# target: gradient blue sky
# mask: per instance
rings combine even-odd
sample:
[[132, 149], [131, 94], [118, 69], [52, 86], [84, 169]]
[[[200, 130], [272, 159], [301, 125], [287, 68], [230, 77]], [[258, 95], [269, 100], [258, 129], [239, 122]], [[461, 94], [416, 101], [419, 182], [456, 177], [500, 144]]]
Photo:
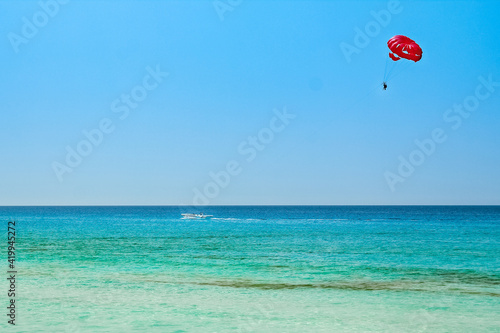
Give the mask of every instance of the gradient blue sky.
[[[139, 205], [192, 204], [195, 187], [202, 192], [211, 179], [208, 173], [223, 170], [231, 159], [239, 163], [241, 170], [209, 203], [222, 204], [500, 204], [500, 86], [496, 88], [456, 130], [443, 117], [446, 111], [475, 93], [481, 76], [500, 82], [500, 1], [400, 1], [401, 12], [393, 16], [348, 63], [340, 48], [341, 42], [354, 45], [355, 27], [363, 29], [374, 19], [369, 12], [387, 9], [388, 1], [242, 1], [220, 18], [212, 1], [72, 1], [60, 6], [59, 11], [15, 52], [10, 40], [12, 33], [22, 36], [23, 16], [32, 21], [41, 8], [37, 1], [1, 1], [0, 6], [0, 89], [2, 98], [0, 118], [0, 205], [95, 205], [134, 204]], [[81, 131], [97, 128], [101, 119], [110, 118], [116, 128], [60, 182], [53, 169], [53, 161], [65, 163], [67, 145], [74, 148], [85, 138]], [[407, 158], [417, 147], [414, 141], [428, 139], [435, 128], [441, 128], [448, 138], [392, 191], [384, 176], [387, 171], [397, 173], [400, 155]], [[398, 33], [416, 40], [424, 50], [421, 62], [399, 62], [386, 92], [380, 88], [388, 56], [387, 40]], [[124, 120], [111, 110], [112, 102], [142, 82], [149, 66], [170, 73]], [[296, 116], [250, 163], [237, 147], [269, 125], [278, 108]]]

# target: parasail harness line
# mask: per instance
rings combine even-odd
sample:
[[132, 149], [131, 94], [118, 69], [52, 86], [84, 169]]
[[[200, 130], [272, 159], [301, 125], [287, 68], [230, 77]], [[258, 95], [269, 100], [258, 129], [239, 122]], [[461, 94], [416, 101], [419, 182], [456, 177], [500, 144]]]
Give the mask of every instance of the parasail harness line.
[[386, 91], [387, 87], [386, 81], [387, 83], [386, 77], [388, 64], [388, 60], [386, 57], [386, 61], [384, 71], [383, 82], [382, 84], [383, 86], [384, 91], [385, 89]]
[[[390, 66], [390, 68], [388, 72], [386, 72], [384, 79], [385, 82], [387, 82], [395, 68], [398, 66], [398, 62], [393, 62], [392, 66]], [[386, 64], [389, 60], [389, 58], [386, 58]]]
[[[386, 83], [391, 79], [393, 79], [396, 75], [394, 74], [398, 74], [402, 71], [396, 70], [398, 71], [394, 72], [395, 69], [400, 67], [402, 67], [398, 65], [399, 61], [391, 61], [389, 57], [386, 58], [386, 63], [384, 73], [384, 77], [383, 82]], [[391, 65], [387, 65], [390, 61]], [[384, 91], [386, 88], [385, 86]]]
[[[385, 91], [387, 88], [387, 82], [394, 79], [395, 78], [402, 73], [409, 69], [413, 64], [412, 62], [407, 62], [404, 64], [398, 65], [397, 63], [393, 65], [387, 73], [384, 73], [384, 77], [382, 85]], [[394, 69], [398, 68], [397, 69], [397, 70]]]

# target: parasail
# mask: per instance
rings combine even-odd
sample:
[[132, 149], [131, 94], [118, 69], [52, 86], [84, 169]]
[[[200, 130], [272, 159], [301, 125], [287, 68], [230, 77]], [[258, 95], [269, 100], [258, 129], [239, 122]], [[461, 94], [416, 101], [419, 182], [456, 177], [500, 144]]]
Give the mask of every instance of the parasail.
[[391, 51], [389, 55], [392, 60], [397, 61], [402, 58], [415, 61], [416, 62], [420, 60], [422, 56], [422, 50], [420, 46], [416, 42], [409, 38], [405, 36], [401, 35], [396, 35], [390, 39], [387, 43], [388, 46]]
[[[413, 40], [408, 37], [401, 35], [397, 35], [391, 38], [390, 38], [387, 44], [390, 50], [389, 57], [395, 62], [403, 58], [411, 61], [418, 62], [422, 57], [422, 50], [420, 46]], [[387, 88], [387, 82], [393, 73], [394, 68], [396, 67], [397, 63], [394, 63], [394, 66], [390, 66], [390, 70], [388, 72], [388, 65], [389, 59], [387, 58], [385, 71], [384, 72], [384, 79], [382, 85], [384, 90], [388, 89]]]

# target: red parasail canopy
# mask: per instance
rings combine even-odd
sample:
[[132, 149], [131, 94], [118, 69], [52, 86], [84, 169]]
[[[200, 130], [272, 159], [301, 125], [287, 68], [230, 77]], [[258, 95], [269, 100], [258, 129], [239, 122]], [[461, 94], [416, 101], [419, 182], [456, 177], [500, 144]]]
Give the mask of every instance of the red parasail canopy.
[[390, 39], [387, 43], [388, 46], [391, 51], [389, 55], [392, 60], [397, 61], [402, 58], [415, 61], [416, 62], [420, 60], [422, 56], [422, 50], [418, 44], [414, 41], [406, 36], [400, 35], [396, 35]]

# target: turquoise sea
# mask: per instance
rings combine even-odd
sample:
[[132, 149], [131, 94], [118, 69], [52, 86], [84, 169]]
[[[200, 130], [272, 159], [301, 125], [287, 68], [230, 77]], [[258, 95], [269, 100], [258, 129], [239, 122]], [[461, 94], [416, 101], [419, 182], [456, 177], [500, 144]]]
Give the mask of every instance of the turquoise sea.
[[16, 220], [16, 326], [7, 323], [9, 281], [5, 277], [0, 284], [1, 304], [4, 312], [0, 325], [0, 332], [500, 332], [500, 206], [224, 206], [203, 208], [203, 213], [214, 215], [210, 220], [181, 220], [181, 213], [198, 213], [185, 207], [155, 207], [121, 206], [117, 207], [0, 207], [0, 219], [3, 227], [2, 270], [7, 278], [7, 222]]

